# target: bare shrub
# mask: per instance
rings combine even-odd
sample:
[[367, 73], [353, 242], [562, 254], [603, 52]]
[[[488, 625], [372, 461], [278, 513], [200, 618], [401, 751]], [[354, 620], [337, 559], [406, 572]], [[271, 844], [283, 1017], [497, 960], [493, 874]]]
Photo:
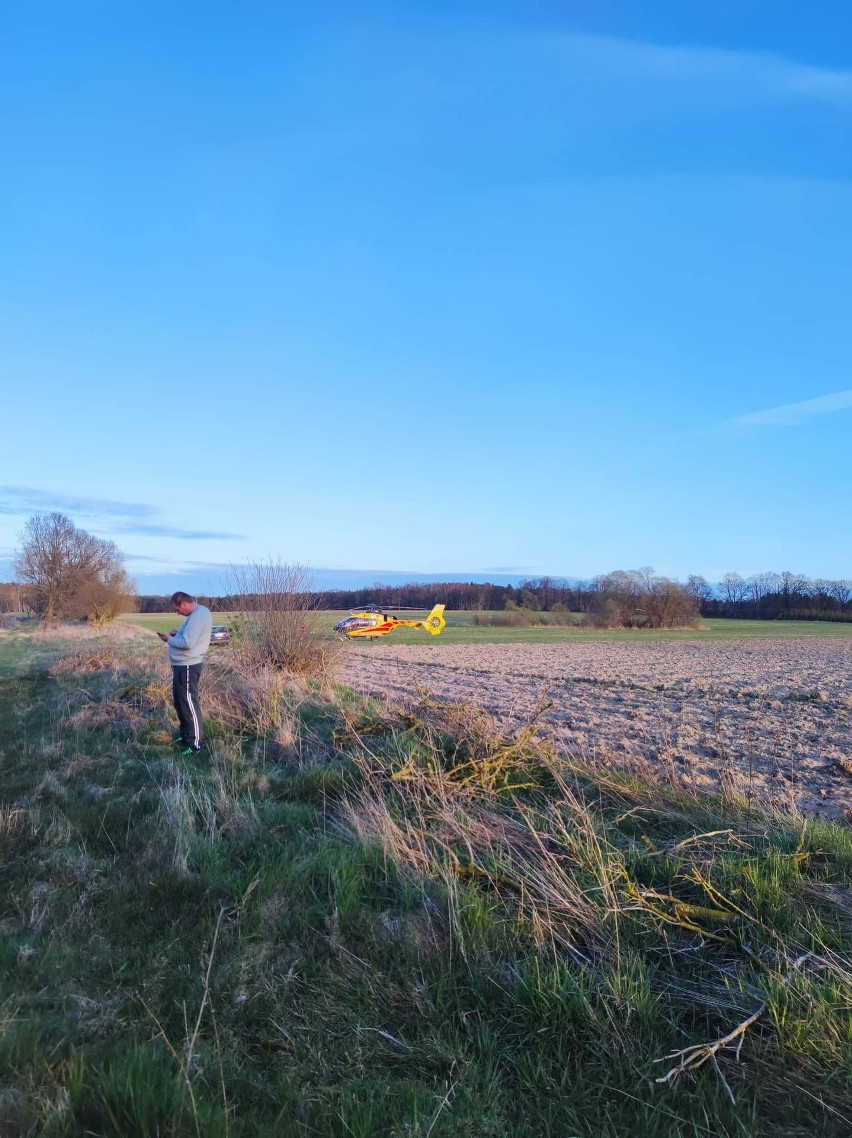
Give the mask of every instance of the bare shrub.
[[629, 624], [632, 607], [627, 610], [628, 614], [625, 621], [625, 609], [619, 598], [599, 594], [594, 597], [585, 623], [587, 628], [619, 628]]
[[638, 570], [615, 571], [595, 580], [587, 622], [587, 626], [603, 628], [636, 627], [655, 629], [698, 626], [700, 617], [697, 598], [684, 587], [665, 577], [655, 575], [651, 568]]
[[232, 570], [232, 591], [242, 614], [234, 624], [238, 635], [234, 650], [247, 661], [256, 665], [270, 665], [294, 674], [324, 680], [330, 676], [339, 646], [337, 641], [327, 636], [318, 609], [320, 601], [305, 566], [271, 561], [250, 563], [245, 567]]
[[516, 605], [512, 601], [507, 601], [505, 609], [497, 613], [487, 614], [477, 613], [473, 619], [473, 625], [478, 626], [522, 628], [544, 623], [541, 614]]

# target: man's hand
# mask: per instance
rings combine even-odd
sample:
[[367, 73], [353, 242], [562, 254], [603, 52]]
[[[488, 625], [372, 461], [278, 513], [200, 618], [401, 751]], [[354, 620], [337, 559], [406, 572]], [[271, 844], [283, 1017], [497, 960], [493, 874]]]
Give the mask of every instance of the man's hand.
[[158, 637], [164, 642], [168, 642], [168, 637], [165, 633], [161, 632], [157, 632]]

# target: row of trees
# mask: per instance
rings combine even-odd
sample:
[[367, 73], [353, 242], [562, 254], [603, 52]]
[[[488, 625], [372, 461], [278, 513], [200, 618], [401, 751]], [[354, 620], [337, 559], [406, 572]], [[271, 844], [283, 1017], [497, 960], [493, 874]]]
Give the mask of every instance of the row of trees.
[[[392, 587], [377, 583], [370, 588], [310, 592], [311, 607], [318, 609], [357, 609], [374, 603], [391, 610], [410, 608], [427, 609], [439, 601], [452, 610], [471, 611], [586, 612], [590, 622], [603, 627], [646, 627], [657, 628], [694, 625], [699, 615], [697, 602], [680, 584], [646, 570], [614, 572], [585, 585], [547, 577], [523, 582], [520, 586], [456, 581], [413, 583]], [[263, 596], [241, 588], [225, 595], [203, 598], [204, 602], [221, 611], [255, 611], [262, 607]], [[159, 612], [168, 607], [168, 597], [152, 595], [138, 598], [138, 611]]]
[[[696, 603], [700, 615], [763, 619], [852, 619], [852, 579], [811, 578], [789, 571], [767, 571], [746, 578], [735, 572], [726, 573], [719, 583], [711, 584], [703, 576], [692, 575], [683, 583], [673, 583]], [[656, 577], [648, 568], [632, 571], [619, 571], [594, 578], [590, 581], [571, 583], [545, 578], [523, 582], [519, 588], [520, 604], [527, 608], [557, 609], [566, 603], [573, 611], [593, 612], [601, 607], [601, 595], [625, 591], [617, 584], [626, 576], [645, 581], [644, 588], [649, 589], [648, 581], [656, 580], [655, 592], [666, 578]]]
[[699, 598], [704, 615], [740, 617], [755, 619], [789, 619], [852, 620], [852, 579], [811, 578], [789, 571], [777, 572], [767, 571], [746, 578], [735, 572], [727, 573], [715, 588], [710, 586], [701, 578], [690, 578], [686, 588], [691, 587]]
[[[162, 613], [171, 611], [170, 598], [171, 594], [146, 594], [134, 596], [133, 611], [140, 613]], [[196, 594], [196, 600], [212, 610], [233, 611], [240, 609], [240, 604], [235, 602], [234, 604], [226, 603], [234, 599], [230, 597], [218, 597], [202, 594]]]
[[[628, 571], [615, 571], [586, 584], [547, 577], [522, 582], [519, 586], [456, 582], [409, 584], [394, 588], [377, 585], [369, 589], [328, 591], [317, 595], [318, 607], [336, 609], [356, 609], [374, 602], [388, 608], [430, 608], [435, 602], [444, 602], [449, 609], [473, 611], [584, 612], [588, 614], [588, 623], [603, 627], [639, 627], [658, 628], [694, 626], [700, 616], [698, 602], [683, 586], [648, 569]], [[222, 607], [240, 607], [240, 597], [219, 598]]]
[[[595, 614], [631, 598], [643, 597], [640, 610], [659, 606], [661, 592], [668, 597], [665, 608], [684, 594], [700, 615], [768, 619], [852, 619], [852, 579], [813, 579], [790, 571], [761, 573], [747, 578], [731, 571], [717, 585], [700, 576], [691, 574], [685, 582], [674, 582], [645, 568], [637, 570], [618, 570], [583, 582], [549, 577], [523, 580], [518, 586], [468, 582], [414, 583], [393, 587], [380, 584], [352, 590], [329, 590], [317, 595], [324, 609], [351, 609], [375, 602], [388, 608], [428, 608], [437, 601], [445, 602], [449, 609], [475, 611], [499, 611], [519, 608], [536, 612], [568, 611]], [[238, 596], [222, 596], [215, 602], [223, 609], [239, 607]], [[141, 598], [155, 612], [159, 598]], [[658, 618], [654, 612], [648, 619], [654, 621]]]
[[[19, 585], [6, 587], [3, 596], [10, 604], [14, 601], [19, 609], [25, 606], [42, 617], [45, 624], [50, 625], [63, 619], [84, 619], [97, 627], [135, 608], [135, 586], [123, 568], [123, 556], [112, 542], [100, 539], [78, 528], [62, 513], [35, 515], [27, 522], [14, 568]], [[22, 587], [23, 591], [14, 595], [13, 591]]]
[[[852, 620], [852, 579], [811, 579], [801, 574], [768, 572], [746, 578], [730, 572], [716, 585], [694, 574], [682, 584], [645, 569], [620, 570], [583, 582], [547, 577], [525, 580], [517, 586], [469, 582], [412, 583], [393, 587], [377, 583], [369, 588], [324, 591], [314, 594], [316, 606], [325, 609], [354, 609], [374, 603], [392, 610], [403, 608], [427, 609], [441, 601], [453, 610], [474, 611], [583, 612], [596, 624], [656, 627], [691, 626], [699, 616], [760, 619]], [[204, 601], [224, 611], [240, 609], [259, 599], [236, 592], [213, 598]], [[163, 611], [168, 599], [164, 596], [138, 597], [140, 611]]]
[[[389, 608], [428, 608], [441, 601], [450, 609], [476, 611], [584, 612], [591, 622], [602, 626], [638, 626], [656, 628], [694, 625], [701, 615], [760, 619], [852, 620], [852, 579], [813, 579], [789, 571], [765, 572], [748, 577], [730, 571], [715, 585], [694, 574], [684, 584], [654, 573], [652, 569], [618, 570], [584, 582], [548, 577], [523, 580], [518, 586], [459, 581], [415, 583], [392, 587], [377, 583], [369, 589], [313, 591], [303, 569], [299, 567], [299, 589], [312, 608], [353, 609], [373, 603]], [[126, 611], [165, 611], [168, 607], [167, 595], [134, 596], [135, 588], [123, 567], [123, 556], [114, 544], [85, 533], [60, 513], [33, 516], [27, 523], [15, 566], [17, 582], [0, 586], [0, 611], [34, 611], [48, 624], [63, 619], [85, 619], [97, 626]], [[262, 609], [265, 593], [255, 565], [251, 579], [235, 577], [226, 596], [199, 598], [213, 608], [245, 611]]]

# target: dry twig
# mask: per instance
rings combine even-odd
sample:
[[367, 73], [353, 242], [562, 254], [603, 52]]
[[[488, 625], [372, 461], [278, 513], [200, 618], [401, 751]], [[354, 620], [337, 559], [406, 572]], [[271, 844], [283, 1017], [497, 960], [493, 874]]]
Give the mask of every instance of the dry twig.
[[[735, 1058], [738, 1062], [746, 1031], [762, 1016], [767, 1006], [765, 1001], [756, 1011], [726, 1035], [710, 1043], [692, 1045], [654, 1061], [659, 1062], [679, 1058], [680, 1062], [663, 1076], [656, 1078], [655, 1083], [673, 1085], [683, 1072], [696, 1069], [710, 1060], [721, 1080], [725, 1091], [733, 1104], [735, 1101], [734, 1096], [718, 1064], [717, 1055], [723, 1050], [735, 1047]], [[785, 983], [813, 954], [808, 951], [793, 961], [785, 979]]]

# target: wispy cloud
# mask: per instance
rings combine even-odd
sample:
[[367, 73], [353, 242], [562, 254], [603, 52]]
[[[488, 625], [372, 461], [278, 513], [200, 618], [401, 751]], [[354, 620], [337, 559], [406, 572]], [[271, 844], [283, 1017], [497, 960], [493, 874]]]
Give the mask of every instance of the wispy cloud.
[[190, 529], [153, 523], [136, 523], [132, 522], [117, 522], [112, 527], [112, 532], [132, 534], [139, 536], [172, 537], [184, 540], [243, 540], [246, 535], [213, 530]]
[[226, 575], [232, 572], [238, 567], [226, 562], [193, 561], [146, 557], [130, 554], [125, 560], [126, 565], [138, 576], [161, 574], [167, 571], [175, 574], [204, 572]]
[[852, 70], [822, 68], [767, 54], [678, 45], [674, 46], [585, 35], [566, 35], [556, 41], [565, 55], [584, 78], [604, 73], [620, 79], [645, 78], [674, 82], [713, 83], [723, 81], [726, 89], [740, 97], [749, 89], [755, 94], [806, 98], [852, 106]]
[[66, 495], [29, 487], [13, 486], [0, 486], [0, 514], [22, 517], [36, 513], [60, 512], [68, 515], [77, 525], [80, 519], [90, 519], [110, 532], [143, 536], [171, 537], [185, 540], [241, 540], [246, 535], [168, 525], [158, 520], [162, 512], [150, 504]]
[[852, 388], [840, 392], [800, 402], [783, 405], [736, 417], [727, 421], [727, 425], [741, 428], [768, 426], [799, 426], [817, 417], [849, 409], [852, 405]]
[[142, 518], [154, 516], [156, 512], [155, 508], [149, 505], [73, 496], [21, 486], [0, 486], [0, 513], [15, 515], [36, 512], [64, 512], [89, 516], [113, 517], [117, 516]]

